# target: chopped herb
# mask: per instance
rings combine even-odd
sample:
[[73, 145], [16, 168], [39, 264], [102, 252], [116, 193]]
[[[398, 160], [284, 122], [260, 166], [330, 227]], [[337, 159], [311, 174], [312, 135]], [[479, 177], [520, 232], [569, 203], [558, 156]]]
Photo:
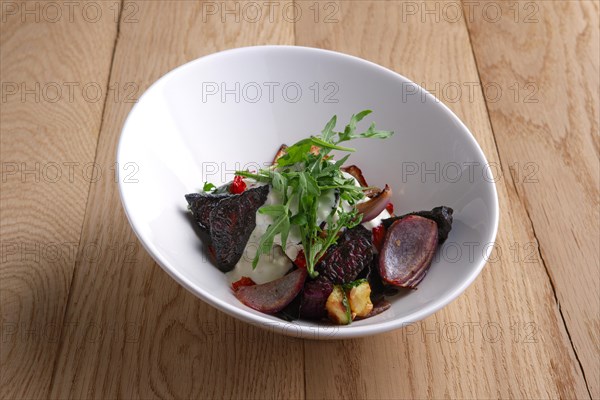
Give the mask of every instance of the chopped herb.
[[217, 188], [215, 185], [209, 182], [205, 182], [202, 190], [207, 193], [214, 192]]

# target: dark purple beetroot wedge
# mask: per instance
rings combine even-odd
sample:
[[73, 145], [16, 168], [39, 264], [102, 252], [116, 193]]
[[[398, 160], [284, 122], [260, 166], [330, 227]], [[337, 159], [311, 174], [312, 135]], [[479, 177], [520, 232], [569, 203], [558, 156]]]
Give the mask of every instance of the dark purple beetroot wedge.
[[413, 288], [424, 278], [431, 264], [438, 242], [438, 233], [437, 224], [432, 220], [416, 215], [411, 215], [396, 221], [388, 228], [380, 254], [379, 263], [379, 272], [384, 281], [395, 286]]
[[363, 214], [362, 222], [367, 222], [377, 217], [386, 207], [390, 202], [392, 194], [391, 188], [386, 184], [384, 189], [374, 196], [369, 200], [365, 202], [357, 204], [357, 208], [359, 213]]
[[302, 289], [307, 275], [306, 269], [297, 269], [292, 272], [279, 279], [266, 283], [258, 285], [240, 287], [235, 293], [235, 296], [244, 304], [258, 311], [269, 314], [273, 314], [283, 310], [286, 306], [292, 302]]
[[185, 197], [189, 205], [190, 210], [194, 219], [204, 233], [210, 234], [210, 214], [213, 209], [222, 199], [233, 196], [229, 194], [194, 193], [193, 193], [185, 195]]
[[210, 227], [210, 236], [216, 259], [217, 265], [224, 272], [231, 270], [240, 259], [251, 234], [256, 226], [256, 211], [265, 203], [270, 187], [265, 185], [247, 190], [241, 194], [227, 197], [219, 201], [213, 208], [209, 215]]
[[383, 225], [387, 229], [395, 222], [408, 216], [417, 215], [435, 221], [438, 229], [438, 244], [442, 244], [447, 238], [452, 228], [453, 218], [453, 209], [445, 206], [434, 207], [431, 211], [422, 211], [414, 212], [400, 216], [390, 218], [382, 220]]
[[333, 284], [323, 277], [318, 277], [317, 279], [306, 281], [303, 292], [300, 304], [300, 309], [299, 311], [300, 317], [310, 319], [318, 319], [326, 317], [326, 303], [329, 296], [333, 290]]
[[361, 225], [357, 225], [356, 227], [346, 230], [335, 245], [331, 246], [320, 261], [315, 267], [319, 274], [330, 281], [335, 284], [342, 284], [354, 281], [359, 274], [372, 260], [373, 252], [372, 247], [372, 233]]

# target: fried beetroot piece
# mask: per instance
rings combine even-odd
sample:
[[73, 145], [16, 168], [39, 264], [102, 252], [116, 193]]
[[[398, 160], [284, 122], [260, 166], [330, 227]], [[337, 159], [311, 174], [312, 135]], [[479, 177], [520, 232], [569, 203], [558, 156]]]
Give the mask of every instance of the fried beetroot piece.
[[301, 297], [299, 313], [300, 317], [310, 319], [320, 319], [326, 317], [326, 303], [329, 296], [333, 290], [333, 284], [323, 277], [319, 277], [314, 280], [307, 280], [304, 286], [304, 289]]
[[253, 230], [256, 226], [256, 212], [265, 202], [269, 191], [269, 187], [265, 185], [247, 190], [239, 195], [233, 195], [219, 201], [213, 208], [210, 213], [209, 218], [210, 225], [209, 229], [211, 241], [215, 251], [216, 261], [220, 269], [224, 271], [228, 271], [232, 269], [242, 256], [245, 247]]
[[386, 219], [382, 220], [383, 225], [388, 228], [395, 222], [408, 216], [415, 215], [420, 216], [435, 221], [438, 229], [438, 244], [442, 244], [447, 239], [448, 235], [452, 228], [453, 218], [453, 209], [445, 206], [434, 207], [431, 211], [422, 211], [409, 213], [401, 216]]
[[283, 277], [273, 281], [259, 285], [239, 287], [234, 294], [242, 303], [258, 311], [269, 314], [273, 314], [283, 310], [286, 306], [292, 302], [302, 289], [307, 275], [306, 269], [297, 269]]
[[400, 287], [413, 288], [424, 278], [431, 264], [438, 242], [438, 232], [436, 223], [429, 219], [415, 215], [411, 215], [394, 222], [387, 231], [386, 236], [379, 259], [379, 273], [383, 280], [389, 284]]
[[185, 196], [189, 204], [193, 218], [200, 228], [201, 232], [207, 234], [210, 247], [218, 268], [224, 272], [230, 271], [240, 259], [249, 238], [256, 225], [256, 211], [265, 203], [269, 190], [269, 186], [265, 185], [246, 190], [241, 194], [231, 194], [193, 193]]
[[319, 274], [330, 281], [335, 284], [341, 284], [350, 282], [355, 280], [358, 275], [372, 260], [373, 253], [372, 244], [372, 235], [370, 231], [361, 225], [357, 225], [356, 227], [346, 230], [335, 245], [331, 246], [315, 267]]
[[223, 199], [232, 196], [229, 194], [221, 194], [199, 193], [186, 194], [185, 197], [190, 207], [189, 208], [195, 221], [204, 233], [210, 234], [210, 214], [214, 207]]

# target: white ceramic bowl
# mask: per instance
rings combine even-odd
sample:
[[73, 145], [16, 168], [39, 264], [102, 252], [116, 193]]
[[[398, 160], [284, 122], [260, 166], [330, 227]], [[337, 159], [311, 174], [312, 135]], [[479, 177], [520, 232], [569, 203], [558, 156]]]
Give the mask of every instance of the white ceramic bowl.
[[[388, 331], [422, 319], [440, 309], [461, 294], [481, 271], [492, 248], [498, 226], [498, 200], [491, 169], [471, 133], [451, 111], [431, 95], [401, 75], [360, 58], [320, 49], [286, 46], [262, 46], [230, 50], [197, 59], [168, 73], [151, 86], [135, 105], [124, 124], [117, 155], [120, 171], [119, 186], [123, 205], [132, 227], [148, 252], [180, 284], [209, 304], [241, 320], [288, 335], [318, 339], [358, 337]], [[345, 326], [330, 326], [301, 320], [291, 323], [253, 310], [240, 303], [233, 295], [225, 275], [210, 264], [186, 214], [185, 194], [199, 190], [206, 180], [217, 184], [231, 180], [236, 169], [254, 169], [270, 160], [280, 144], [293, 142], [312, 133], [318, 133], [333, 114], [338, 114], [338, 129], [342, 129], [351, 115], [364, 109], [374, 110], [363, 126], [375, 120], [379, 129], [395, 130], [396, 134], [389, 140], [364, 140], [350, 143], [358, 149], [349, 160], [361, 167], [370, 184], [381, 186], [387, 182], [394, 190], [393, 202], [398, 214], [446, 205], [455, 209], [453, 228], [447, 241], [439, 251], [427, 275], [417, 289], [391, 299], [392, 307], [380, 315]]]

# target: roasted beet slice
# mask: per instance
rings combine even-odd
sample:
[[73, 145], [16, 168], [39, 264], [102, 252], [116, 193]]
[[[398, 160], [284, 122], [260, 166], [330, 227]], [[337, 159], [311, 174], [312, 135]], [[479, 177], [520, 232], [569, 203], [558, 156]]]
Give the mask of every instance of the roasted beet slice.
[[356, 227], [346, 230], [343, 235], [339, 238], [337, 243], [329, 248], [322, 259], [315, 267], [319, 274], [330, 281], [335, 284], [342, 284], [354, 281], [359, 274], [372, 260], [373, 253], [372, 244], [372, 236], [371, 232], [361, 225], [357, 225]]
[[353, 176], [363, 188], [369, 186], [366, 181], [366, 180], [363, 175], [361, 169], [355, 165], [351, 165], [346, 167], [342, 167], [341, 170]]
[[360, 213], [363, 214], [362, 222], [366, 222], [370, 221], [378, 216], [387, 206], [390, 202], [392, 194], [391, 188], [386, 184], [384, 189], [374, 196], [369, 200], [365, 202], [357, 204], [357, 208]]
[[210, 234], [210, 214], [213, 209], [218, 203], [220, 201], [227, 197], [231, 197], [233, 195], [227, 194], [194, 193], [193, 193], [185, 195], [185, 197], [189, 205], [190, 210], [194, 219], [204, 233]]
[[436, 223], [429, 219], [415, 215], [411, 215], [396, 221], [388, 229], [379, 259], [379, 272], [384, 281], [395, 286], [413, 288], [423, 279], [431, 264], [438, 242], [438, 232]]
[[333, 289], [333, 284], [323, 277], [316, 278], [318, 279], [306, 281], [301, 299], [299, 313], [301, 318], [315, 319], [319, 319], [326, 316], [326, 308], [325, 308], [327, 300]]
[[226, 193], [193, 193], [185, 196], [188, 202], [192, 216], [202, 232], [208, 235], [209, 244], [214, 251], [217, 267], [224, 272], [230, 271], [240, 259], [247, 242], [255, 226], [256, 211], [265, 203], [270, 187], [265, 185], [247, 190], [241, 194], [237, 195]]
[[448, 235], [452, 228], [453, 218], [453, 209], [445, 206], [434, 207], [431, 211], [422, 211], [409, 213], [401, 216], [385, 219], [381, 221], [387, 230], [390, 226], [395, 222], [408, 216], [415, 215], [430, 219], [436, 222], [438, 230], [438, 244], [442, 244], [447, 239]]
[[229, 196], [219, 201], [212, 209], [209, 216], [210, 228], [209, 226], [210, 237], [219, 269], [226, 271], [232, 270], [241, 257], [251, 234], [256, 226], [256, 211], [265, 203], [270, 187], [265, 185], [246, 190], [242, 194]]
[[297, 269], [292, 272], [279, 279], [266, 283], [258, 285], [240, 287], [234, 294], [242, 303], [258, 311], [269, 314], [273, 314], [283, 310], [286, 306], [292, 302], [302, 289], [307, 275], [306, 269]]

